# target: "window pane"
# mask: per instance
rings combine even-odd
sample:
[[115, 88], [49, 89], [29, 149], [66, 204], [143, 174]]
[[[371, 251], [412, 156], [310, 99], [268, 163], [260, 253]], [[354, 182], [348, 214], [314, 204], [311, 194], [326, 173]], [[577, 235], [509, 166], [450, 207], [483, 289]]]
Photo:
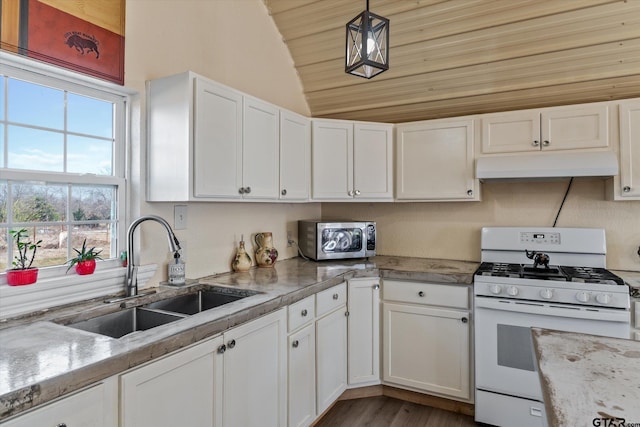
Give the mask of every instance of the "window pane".
[[46, 127], [61, 130], [64, 128], [64, 91], [51, 88], [10, 78], [8, 81], [8, 88], [7, 92], [8, 98], [8, 120], [14, 122], [36, 126]]
[[5, 77], [0, 75], [0, 120], [5, 120], [5, 112], [4, 108], [5, 102], [4, 103], [5, 95]]
[[7, 164], [9, 168], [63, 172], [63, 161], [64, 143], [63, 134], [16, 126], [8, 126], [8, 160]]
[[[52, 225], [50, 226], [39, 226], [23, 227], [27, 230], [30, 242], [36, 242], [42, 240], [34, 258], [33, 267], [40, 267], [57, 265], [61, 265], [65, 263], [67, 259], [67, 248], [64, 239], [66, 236], [66, 226], [62, 225]], [[17, 254], [17, 249], [14, 241], [13, 247], [14, 255]], [[31, 252], [29, 252], [29, 257], [31, 256]]]
[[71, 203], [71, 213], [73, 221], [84, 221], [107, 220], [115, 219], [114, 214], [115, 188], [110, 186], [72, 186]]
[[0, 227], [0, 270], [3, 271], [10, 268], [8, 263], [7, 265], [8, 257], [8, 229], [5, 227]]
[[13, 222], [21, 223], [24, 222], [58, 222], [66, 220], [66, 199], [67, 187], [60, 185], [53, 185], [27, 183], [23, 184], [16, 184], [13, 188]]
[[67, 131], [109, 138], [113, 138], [113, 103], [77, 95], [72, 93], [68, 93], [67, 98]]
[[7, 211], [8, 189], [8, 185], [7, 181], [0, 181], [0, 223], [7, 223]]
[[4, 137], [4, 126], [1, 122], [0, 125], [0, 167], [4, 167], [5, 166], [4, 161], [4, 142], [5, 144]]
[[67, 157], [67, 172], [74, 173], [90, 173], [100, 175], [112, 175], [112, 141], [92, 138], [69, 135], [67, 143], [68, 152]]

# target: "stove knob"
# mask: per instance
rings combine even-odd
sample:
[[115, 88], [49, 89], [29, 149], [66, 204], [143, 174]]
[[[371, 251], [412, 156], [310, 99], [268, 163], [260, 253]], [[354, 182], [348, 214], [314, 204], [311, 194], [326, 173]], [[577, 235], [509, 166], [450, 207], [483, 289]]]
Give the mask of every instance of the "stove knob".
[[544, 289], [540, 291], [540, 297], [546, 300], [549, 300], [553, 298], [553, 290], [551, 289]]
[[489, 289], [491, 293], [496, 295], [500, 294], [502, 290], [502, 286], [497, 284], [492, 284], [494, 285], [490, 285]]
[[611, 300], [611, 296], [608, 294], [599, 294], [597, 295], [596, 296], [596, 301], [601, 304], [605, 305], [610, 304]]
[[580, 303], [585, 303], [589, 302], [590, 298], [590, 294], [587, 292], [583, 291], [576, 293], [576, 297], [577, 301], [582, 302]]
[[511, 296], [517, 296], [519, 292], [518, 288], [515, 287], [515, 286], [511, 286], [507, 289], [507, 293]]

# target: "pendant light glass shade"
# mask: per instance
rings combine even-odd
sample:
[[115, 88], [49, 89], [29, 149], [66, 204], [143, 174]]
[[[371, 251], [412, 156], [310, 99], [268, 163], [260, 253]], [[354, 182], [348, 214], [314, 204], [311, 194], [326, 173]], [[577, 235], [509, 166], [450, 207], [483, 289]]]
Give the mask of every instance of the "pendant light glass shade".
[[369, 12], [368, 0], [367, 1], [367, 9], [358, 15], [346, 25], [346, 51], [345, 72], [351, 74], [369, 79], [389, 68], [389, 19], [380, 16]]

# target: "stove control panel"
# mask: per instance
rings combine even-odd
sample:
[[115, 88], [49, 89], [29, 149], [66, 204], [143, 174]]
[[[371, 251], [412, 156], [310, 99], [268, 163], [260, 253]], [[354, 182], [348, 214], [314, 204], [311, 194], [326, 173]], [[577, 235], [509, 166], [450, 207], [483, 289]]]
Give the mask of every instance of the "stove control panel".
[[545, 244], [560, 245], [561, 241], [559, 232], [520, 232], [520, 243], [525, 244]]

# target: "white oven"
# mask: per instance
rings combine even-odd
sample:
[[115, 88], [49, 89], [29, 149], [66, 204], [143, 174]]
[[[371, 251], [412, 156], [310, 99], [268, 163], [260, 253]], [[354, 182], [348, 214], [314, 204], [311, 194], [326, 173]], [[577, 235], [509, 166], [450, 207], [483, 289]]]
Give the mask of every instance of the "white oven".
[[[483, 228], [483, 262], [474, 277], [476, 404], [475, 421], [501, 426], [547, 426], [530, 328], [535, 327], [623, 338], [628, 338], [630, 333], [629, 289], [619, 278], [603, 268], [604, 261], [593, 254], [604, 246], [604, 232], [592, 233], [585, 239], [579, 229], [537, 229]], [[536, 260], [592, 264], [586, 267], [544, 265], [540, 267], [530, 267], [526, 260], [536, 253], [543, 254]], [[571, 246], [572, 254], [564, 253]], [[580, 251], [585, 251], [585, 257], [580, 257]]]

